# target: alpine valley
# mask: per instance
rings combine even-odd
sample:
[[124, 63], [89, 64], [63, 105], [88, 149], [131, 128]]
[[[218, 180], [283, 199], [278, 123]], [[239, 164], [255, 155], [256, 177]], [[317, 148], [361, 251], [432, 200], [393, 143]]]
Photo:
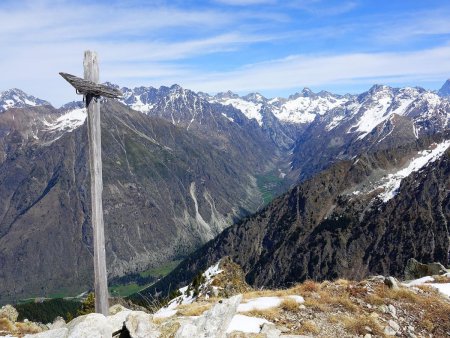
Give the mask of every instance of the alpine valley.
[[[342, 278], [361, 279], [374, 274], [401, 276], [410, 257], [425, 262], [449, 263], [450, 232], [450, 80], [437, 92], [416, 88], [393, 88], [379, 84], [358, 95], [338, 95], [323, 91], [315, 93], [307, 88], [286, 98], [267, 98], [257, 93], [240, 96], [230, 91], [213, 95], [189, 90], [179, 86], [120, 88], [124, 96], [118, 101], [104, 99], [102, 106], [103, 196], [108, 274], [110, 280], [185, 259], [172, 273], [141, 293], [145, 295], [165, 294], [189, 283], [200, 272], [227, 256], [242, 267], [246, 282], [255, 287], [284, 287], [308, 279], [318, 280]], [[17, 88], [0, 93], [0, 303], [53, 294], [75, 295], [92, 287], [92, 236], [90, 209], [86, 113], [82, 102], [72, 102], [58, 108]]]

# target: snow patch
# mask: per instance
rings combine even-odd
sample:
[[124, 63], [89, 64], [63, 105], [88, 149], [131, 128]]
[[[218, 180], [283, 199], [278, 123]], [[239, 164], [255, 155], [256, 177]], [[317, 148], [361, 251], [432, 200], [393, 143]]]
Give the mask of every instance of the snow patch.
[[83, 124], [87, 116], [87, 112], [85, 108], [79, 108], [70, 111], [59, 117], [52, 123], [44, 122], [47, 130], [52, 131], [65, 131], [69, 132], [74, 130]]
[[222, 114], [223, 116], [229, 120], [229, 121], [234, 122], [234, 119], [230, 117], [223, 113]]
[[[280, 306], [284, 298], [278, 297], [260, 297], [258, 298], [251, 299], [246, 302], [240, 304], [237, 309], [238, 312], [247, 312], [255, 310], [264, 310]], [[304, 301], [303, 297], [295, 295], [285, 297], [295, 300], [298, 303], [303, 303]]]
[[355, 132], [359, 132], [360, 134], [357, 139], [362, 139], [369, 133], [378, 125], [389, 118], [390, 114], [386, 113], [388, 109], [391, 104], [391, 97], [383, 97], [376, 102], [376, 105], [366, 110], [359, 119], [355, 125], [351, 126], [348, 132], [354, 133]]
[[[181, 295], [171, 300], [168, 305], [160, 309], [154, 314], [154, 318], [167, 318], [173, 316], [177, 313], [177, 306], [184, 304], [191, 304], [195, 301], [196, 297], [193, 296], [191, 292], [188, 292], [189, 286], [185, 286], [178, 290], [181, 294]], [[207, 286], [211, 284], [213, 278], [219, 274], [224, 271], [219, 269], [220, 259], [216, 264], [208, 268], [203, 274], [205, 278], [204, 286]]]
[[433, 143], [434, 149], [423, 150], [419, 152], [417, 157], [410, 162], [408, 166], [398, 171], [394, 174], [390, 174], [384, 178], [385, 182], [384, 182], [375, 189], [383, 188], [385, 191], [378, 195], [384, 202], [388, 201], [396, 195], [400, 186], [402, 179], [408, 176], [424, 167], [428, 164], [433, 162], [440, 158], [450, 145], [450, 140], [447, 140], [439, 144]]
[[231, 321], [227, 329], [226, 333], [230, 333], [234, 331], [238, 331], [248, 333], [260, 333], [262, 325], [266, 323], [271, 323], [265, 319], [254, 317], [245, 316], [245, 315], [236, 314]]
[[[417, 286], [422, 285], [426, 285], [432, 287], [436, 289], [442, 294], [448, 297], [450, 297], [450, 283], [431, 283], [435, 281], [436, 280], [432, 277], [430, 276], [426, 276], [421, 278], [413, 280], [403, 283], [401, 284], [407, 287]], [[446, 277], [449, 274], [445, 274]]]

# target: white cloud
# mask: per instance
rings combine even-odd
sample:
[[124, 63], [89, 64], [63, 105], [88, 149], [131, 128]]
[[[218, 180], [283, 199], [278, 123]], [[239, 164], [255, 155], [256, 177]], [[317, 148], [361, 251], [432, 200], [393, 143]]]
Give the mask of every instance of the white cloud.
[[[295, 24], [295, 15], [289, 16], [287, 12], [250, 10], [245, 8], [221, 10], [217, 7], [189, 9], [167, 5], [165, 1], [157, 1], [151, 6], [138, 6], [132, 2], [105, 4], [81, 4], [66, 0], [59, 1], [38, 0], [24, 2], [6, 7], [0, 4], [0, 44], [2, 48], [0, 55], [0, 90], [17, 87], [58, 105], [77, 98], [70, 87], [57, 74], [61, 71], [81, 75], [83, 51], [87, 49], [97, 50], [100, 60], [100, 78], [128, 86], [143, 85], [169, 85], [177, 83], [189, 88], [210, 92], [229, 90], [241, 91], [277, 91], [296, 90], [304, 86], [348, 85], [358, 83], [389, 82], [409, 82], [413, 84], [445, 78], [450, 74], [450, 47], [423, 48], [419, 51], [363, 53], [336, 52], [325, 54], [308, 54], [299, 52], [297, 46], [312, 40], [341, 41], [359, 29], [365, 32], [358, 38], [367, 39], [375, 30], [388, 37], [388, 32], [376, 24], [355, 22], [333, 26], [320, 24], [303, 29], [301, 25], [279, 30], [277, 26]], [[445, 13], [430, 12], [402, 30], [403, 21], [398, 20], [397, 26], [391, 19], [392, 36], [443, 34], [450, 31]], [[283, 6], [296, 6], [305, 12], [324, 3], [320, 0], [283, 1]], [[211, 71], [198, 60], [207, 56], [212, 65], [216, 54], [221, 57], [217, 69], [230, 69], [226, 71]], [[222, 0], [231, 4], [251, 4], [276, 2], [271, 0]], [[292, 46], [292, 56], [271, 60], [273, 50], [278, 55], [286, 55]], [[245, 54], [241, 51], [257, 44], [260, 48], [263, 42], [265, 47]], [[252, 57], [257, 54], [255, 59], [268, 61], [252, 64]], [[347, 11], [354, 2], [347, 1], [343, 5]], [[229, 56], [232, 62], [228, 63], [224, 55]], [[281, 1], [273, 9], [281, 6]]]
[[215, 92], [231, 89], [242, 92], [249, 91], [268, 91], [292, 89], [296, 89], [306, 86], [324, 86], [337, 84], [348, 85], [359, 83], [389, 83], [393, 84], [406, 82], [417, 83], [424, 81], [440, 81], [450, 74], [450, 46], [411, 52], [395, 53], [358, 53], [334, 55], [295, 55], [282, 59], [250, 65], [231, 72], [206, 74], [195, 78], [194, 73], [190, 80], [185, 81], [186, 86], [199, 90]]

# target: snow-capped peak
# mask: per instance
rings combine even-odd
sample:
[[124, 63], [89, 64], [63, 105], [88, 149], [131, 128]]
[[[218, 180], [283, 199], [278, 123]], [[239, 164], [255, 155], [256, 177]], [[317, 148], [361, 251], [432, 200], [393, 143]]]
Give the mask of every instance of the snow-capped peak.
[[321, 92], [320, 95], [313, 93], [309, 88], [304, 88], [302, 92], [291, 96], [285, 102], [281, 104], [280, 109], [274, 112], [275, 116], [282, 121], [290, 123], [294, 123], [303, 124], [313, 122], [317, 115], [323, 115], [337, 106], [345, 104], [350, 98], [331, 94], [327, 92]]
[[10, 108], [20, 108], [30, 106], [34, 106], [51, 105], [48, 102], [27, 94], [21, 90], [16, 88], [14, 88], [6, 91], [0, 92], [0, 113]]
[[243, 97], [244, 100], [256, 103], [263, 103], [267, 102], [267, 99], [265, 97], [258, 93], [251, 93]]
[[75, 107], [65, 111], [64, 113], [55, 120], [51, 122], [43, 121], [47, 131], [54, 132], [60, 131], [63, 132], [69, 132], [74, 130], [83, 125], [84, 121], [86, 120], [87, 114], [86, 108], [82, 107]]
[[225, 95], [224, 96], [222, 92], [221, 95], [217, 95], [210, 99], [209, 102], [214, 103], [219, 103], [223, 105], [230, 105], [239, 110], [249, 119], [255, 119], [261, 127], [262, 125], [262, 117], [261, 110], [263, 103], [258, 101], [258, 99], [262, 99], [262, 96], [258, 97], [257, 94], [249, 94], [247, 100], [245, 97], [241, 97], [231, 92], [227, 92], [231, 95]]

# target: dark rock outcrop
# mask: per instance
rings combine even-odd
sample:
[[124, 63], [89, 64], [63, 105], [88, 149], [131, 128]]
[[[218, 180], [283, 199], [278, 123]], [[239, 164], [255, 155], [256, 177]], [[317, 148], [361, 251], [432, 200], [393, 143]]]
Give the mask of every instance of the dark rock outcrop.
[[415, 258], [410, 258], [407, 263], [404, 272], [404, 276], [406, 280], [418, 279], [422, 277], [429, 276], [440, 275], [448, 271], [442, 264], [437, 262], [425, 264], [418, 262]]

